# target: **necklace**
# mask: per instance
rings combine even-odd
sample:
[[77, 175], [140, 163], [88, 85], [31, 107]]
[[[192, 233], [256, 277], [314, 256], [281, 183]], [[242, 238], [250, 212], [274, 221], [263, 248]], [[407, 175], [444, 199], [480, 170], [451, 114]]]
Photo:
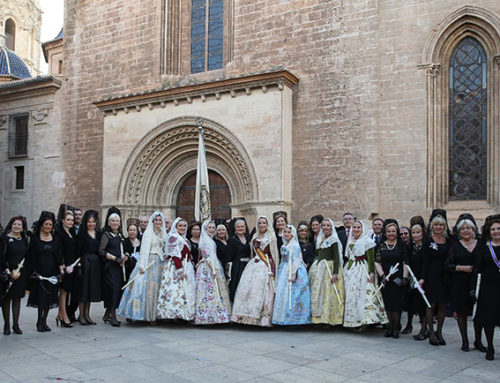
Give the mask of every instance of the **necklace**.
[[392, 248], [388, 242], [386, 242], [386, 246], [389, 251], [392, 251], [395, 247], [397, 243], [396, 241], [392, 246]]

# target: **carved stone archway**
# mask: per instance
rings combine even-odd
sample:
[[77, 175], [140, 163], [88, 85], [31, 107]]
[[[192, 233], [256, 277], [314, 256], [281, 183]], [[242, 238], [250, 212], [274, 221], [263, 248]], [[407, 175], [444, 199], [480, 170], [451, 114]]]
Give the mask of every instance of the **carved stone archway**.
[[[124, 211], [126, 218], [135, 215], [137, 211], [148, 213], [160, 208], [170, 215], [175, 214], [175, 205], [179, 189], [188, 174], [192, 173], [196, 168], [198, 144], [198, 129], [199, 117], [180, 117], [165, 122], [153, 129], [144, 137], [139, 142], [129, 156], [123, 169], [117, 195], [118, 204]], [[253, 166], [249, 157], [243, 146], [229, 130], [213, 121], [204, 119], [203, 124], [206, 147], [206, 155], [208, 168], [215, 171], [221, 175], [227, 183], [231, 191], [232, 205], [246, 205], [258, 199], [258, 191], [257, 180]]]

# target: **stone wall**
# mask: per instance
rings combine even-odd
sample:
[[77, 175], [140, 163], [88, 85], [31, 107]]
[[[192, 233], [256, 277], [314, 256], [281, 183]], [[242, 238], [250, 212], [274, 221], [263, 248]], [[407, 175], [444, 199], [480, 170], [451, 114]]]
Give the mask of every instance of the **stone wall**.
[[[426, 203], [427, 183], [426, 76], [418, 67], [426, 41], [441, 20], [467, 3], [460, 0], [427, 1], [313, 0], [272, 1], [268, 0], [241, 0], [234, 3], [233, 60], [221, 70], [189, 76], [161, 76], [162, 2], [150, 0], [119, 1], [101, 0], [92, 3], [68, 0], [66, 6], [64, 54], [66, 83], [63, 106], [66, 173], [71, 175], [68, 184], [68, 202], [76, 201], [83, 207], [97, 207], [102, 201], [102, 148], [103, 116], [92, 103], [110, 94], [131, 93], [177, 83], [240, 75], [284, 67], [300, 79], [293, 101], [293, 159], [292, 220], [296, 221], [320, 212], [337, 220], [348, 210], [365, 219], [375, 214], [407, 220], [414, 214], [428, 215], [430, 208]], [[189, 67], [189, 6], [181, 9], [181, 74]], [[500, 3], [496, 0], [477, 0], [473, 4], [500, 16]]]

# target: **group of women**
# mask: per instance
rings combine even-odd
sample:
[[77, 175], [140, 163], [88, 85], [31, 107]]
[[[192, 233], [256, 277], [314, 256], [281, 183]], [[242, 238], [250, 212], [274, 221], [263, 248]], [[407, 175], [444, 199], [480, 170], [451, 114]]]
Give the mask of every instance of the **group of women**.
[[[419, 315], [421, 328], [414, 340], [428, 339], [432, 345], [446, 345], [442, 332], [447, 302], [452, 304], [462, 338], [462, 350], [469, 351], [467, 335], [467, 318], [474, 304], [475, 348], [485, 351], [488, 361], [494, 358], [493, 327], [500, 325], [500, 307], [497, 294], [500, 287], [500, 215], [487, 217], [481, 239], [474, 218], [467, 214], [460, 216], [452, 234], [448, 229], [445, 210], [435, 209], [426, 228], [422, 217], [414, 217], [407, 228], [408, 238], [403, 237], [397, 221], [390, 219], [384, 221], [381, 240], [374, 241], [362, 221], [355, 220], [347, 232], [343, 246], [332, 219], [314, 216], [309, 223], [300, 222], [297, 229], [288, 223], [285, 214], [277, 213], [271, 223], [266, 216], [258, 217], [252, 236], [244, 219], [232, 219], [229, 238], [227, 226], [209, 221], [189, 225], [182, 217], [171, 222], [158, 211], [152, 214], [143, 234], [135, 222], [126, 227], [128, 237], [122, 236], [121, 215], [117, 208], [108, 211], [103, 231], [99, 230], [98, 212], [91, 210], [85, 212], [77, 235], [73, 227], [74, 215], [71, 210], [62, 210], [57, 224], [54, 214], [43, 211], [32, 234], [28, 235], [24, 217], [12, 217], [2, 236], [2, 250], [0, 259], [2, 308], [4, 317], [4, 335], [10, 334], [10, 307], [12, 303], [14, 333], [21, 334], [19, 326], [20, 300], [29, 289], [28, 306], [38, 308], [37, 331], [50, 331], [46, 317], [50, 308], [59, 307], [56, 323], [68, 328], [77, 320], [82, 326], [95, 324], [90, 315], [90, 303], [104, 301], [104, 323], [120, 326], [117, 314], [129, 320], [144, 321], [153, 325], [162, 319], [191, 321], [198, 325], [218, 324], [232, 322], [256, 326], [320, 324], [345, 327], [363, 331], [367, 326], [382, 325], [386, 328], [385, 336], [399, 339], [401, 311], [408, 311], [409, 322], [403, 333], [411, 332], [413, 315]], [[485, 348], [480, 341], [483, 328], [488, 344]], [[80, 316], [74, 317], [78, 306]]]

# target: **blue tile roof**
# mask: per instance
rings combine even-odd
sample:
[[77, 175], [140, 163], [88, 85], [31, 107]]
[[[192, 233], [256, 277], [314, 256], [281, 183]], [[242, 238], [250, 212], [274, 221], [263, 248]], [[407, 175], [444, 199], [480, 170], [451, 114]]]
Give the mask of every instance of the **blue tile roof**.
[[10, 76], [19, 79], [31, 78], [31, 75], [26, 65], [23, 61], [17, 54], [3, 46], [0, 46], [0, 76]]

